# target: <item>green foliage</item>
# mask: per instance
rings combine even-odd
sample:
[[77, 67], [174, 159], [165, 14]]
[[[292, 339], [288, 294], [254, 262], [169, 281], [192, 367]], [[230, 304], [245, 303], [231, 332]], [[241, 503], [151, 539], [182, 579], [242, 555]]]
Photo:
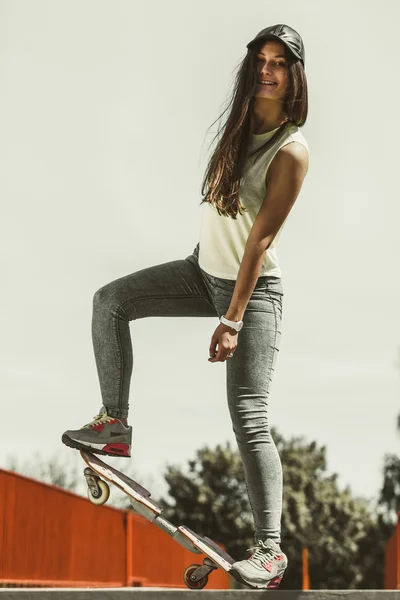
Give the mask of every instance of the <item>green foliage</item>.
[[[292, 589], [301, 589], [301, 550], [305, 545], [309, 550], [310, 576], [312, 589], [354, 589], [362, 587], [383, 587], [383, 561], [376, 565], [369, 585], [364, 568], [365, 556], [360, 553], [360, 546], [376, 528], [376, 524], [369, 510], [368, 501], [360, 498], [352, 498], [349, 487], [341, 491], [337, 483], [337, 474], [326, 475], [326, 447], [318, 448], [315, 442], [306, 443], [303, 438], [295, 438], [286, 442], [274, 433], [277, 438], [277, 446], [281, 456], [284, 474], [284, 489], [282, 523], [282, 547], [291, 558], [286, 575]], [[377, 578], [373, 575], [378, 572], [381, 585], [377, 585]]]
[[177, 524], [184, 524], [194, 530], [201, 535], [205, 535], [228, 546], [233, 553], [244, 552], [243, 540], [251, 535], [252, 517], [247, 495], [245, 483], [242, 473], [242, 467], [239, 455], [232, 450], [228, 441], [225, 448], [218, 445], [214, 451], [206, 447], [197, 451], [196, 459], [189, 461], [188, 474], [182, 473], [178, 467], [172, 466], [167, 467], [165, 479], [169, 486], [169, 494], [175, 501], [174, 506], [162, 497], [158, 501], [163, 508], [163, 516]]
[[[281, 457], [284, 476], [282, 523], [282, 549], [289, 557], [289, 566], [279, 589], [302, 589], [302, 547], [308, 546], [311, 589], [383, 589], [384, 546], [393, 529], [371, 510], [370, 501], [360, 498], [353, 498], [349, 488], [339, 490], [336, 474], [326, 474], [326, 448], [300, 438], [293, 438], [287, 441], [274, 428], [271, 433]], [[189, 461], [186, 474], [178, 466], [167, 466], [165, 479], [169, 487], [168, 493], [172, 501], [162, 498], [156, 500], [164, 509], [163, 515], [174, 523], [187, 525], [201, 535], [206, 535], [225, 546], [230, 554], [238, 560], [249, 557], [247, 549], [253, 546], [254, 527], [239, 450], [232, 450], [228, 441], [226, 448], [219, 445], [214, 450], [204, 447], [197, 451], [196, 458]], [[391, 498], [390, 510], [394, 506]], [[391, 490], [387, 488], [388, 499]]]
[[397, 521], [397, 513], [400, 509], [400, 460], [398, 456], [387, 454], [384, 456], [383, 467], [383, 484], [380, 492], [378, 504], [381, 517], [383, 522], [390, 526], [394, 526]]

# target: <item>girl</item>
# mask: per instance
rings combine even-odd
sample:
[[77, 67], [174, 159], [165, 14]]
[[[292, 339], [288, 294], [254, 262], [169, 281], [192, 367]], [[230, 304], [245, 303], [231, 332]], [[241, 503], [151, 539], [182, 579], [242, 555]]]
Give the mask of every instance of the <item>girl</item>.
[[202, 219], [199, 243], [188, 257], [143, 269], [106, 284], [95, 293], [93, 301], [92, 336], [103, 406], [91, 422], [77, 430], [67, 430], [61, 440], [72, 448], [90, 448], [94, 453], [130, 457], [132, 428], [127, 424], [129, 392], [133, 361], [129, 321], [148, 317], [218, 317], [220, 322], [212, 335], [209, 350], [209, 363], [226, 362], [227, 398], [233, 429], [241, 456], [255, 526], [253, 555], [233, 565], [236, 577], [252, 587], [277, 587], [287, 566], [287, 558], [280, 548], [280, 527], [282, 504], [282, 470], [280, 458], [268, 428], [268, 397], [280, 343], [283, 289], [276, 247], [281, 230], [300, 191], [308, 168], [309, 157], [307, 143], [300, 130], [306, 120], [308, 108], [307, 83], [304, 68], [304, 47], [300, 35], [288, 25], [280, 24], [265, 28], [247, 45], [248, 51], [238, 71], [229, 107], [230, 111], [206, 170], [202, 188]]

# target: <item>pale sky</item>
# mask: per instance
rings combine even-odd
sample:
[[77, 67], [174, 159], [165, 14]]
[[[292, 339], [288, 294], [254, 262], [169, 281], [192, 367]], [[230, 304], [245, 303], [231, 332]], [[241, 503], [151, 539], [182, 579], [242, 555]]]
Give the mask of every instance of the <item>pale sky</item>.
[[[206, 133], [225, 105], [237, 66], [246, 53], [246, 45], [263, 27], [284, 22], [300, 32], [305, 43], [310, 112], [302, 132], [310, 147], [310, 166], [303, 188], [287, 221], [277, 247], [284, 290], [281, 349], [269, 398], [270, 425], [276, 425], [284, 436], [302, 435], [327, 447], [329, 472], [338, 472], [340, 486], [350, 485], [354, 494], [372, 498], [377, 494], [382, 480], [383, 454], [399, 452], [400, 437], [395, 430], [400, 396], [399, 356], [400, 336], [398, 145], [400, 126], [396, 100], [400, 96], [398, 29], [400, 6], [399, 1], [341, 0], [264, 1], [210, 0], [131, 1], [125, 0], [4, 0], [0, 2], [0, 166], [2, 287], [1, 302], [1, 396], [3, 403], [0, 467], [12, 455], [24, 461], [36, 453], [76, 463], [77, 452], [60, 443], [63, 430], [80, 427], [94, 416], [102, 404], [91, 339], [92, 298], [96, 290], [115, 279], [149, 266], [189, 256], [198, 242], [201, 216], [200, 189], [213, 133]], [[132, 462], [123, 463], [143, 485], [152, 480], [152, 493], [164, 492], [162, 474], [166, 464], [186, 465], [200, 447], [231, 443], [236, 446], [226, 400], [225, 363], [208, 363], [208, 347], [218, 319], [150, 318], [131, 323], [134, 359], [130, 399], [130, 423], [133, 427]]]

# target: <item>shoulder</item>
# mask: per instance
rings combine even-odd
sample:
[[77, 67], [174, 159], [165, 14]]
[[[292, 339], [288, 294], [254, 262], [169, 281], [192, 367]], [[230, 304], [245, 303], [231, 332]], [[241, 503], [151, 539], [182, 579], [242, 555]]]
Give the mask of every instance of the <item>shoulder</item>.
[[302, 142], [295, 140], [291, 140], [283, 146], [279, 150], [274, 158], [281, 157], [285, 157], [285, 161], [309, 165], [309, 153], [308, 149]]
[[291, 140], [278, 150], [278, 151], [271, 162], [270, 169], [271, 173], [281, 174], [290, 173], [304, 178], [308, 170], [309, 164], [309, 154], [308, 150], [303, 143], [295, 140]]

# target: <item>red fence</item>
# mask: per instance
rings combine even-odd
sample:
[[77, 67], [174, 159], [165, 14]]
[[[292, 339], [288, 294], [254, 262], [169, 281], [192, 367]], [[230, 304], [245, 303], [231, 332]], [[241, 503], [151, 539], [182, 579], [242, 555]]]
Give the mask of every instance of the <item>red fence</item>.
[[390, 539], [388, 540], [385, 551], [385, 562], [384, 585], [384, 589], [400, 589], [400, 511], [398, 514], [398, 520], [395, 531]]
[[[201, 563], [205, 555], [192, 553], [182, 547], [168, 535], [137, 514], [107, 506], [95, 506], [87, 499], [58, 487], [42, 483], [18, 474], [0, 469], [0, 583], [11, 584], [63, 587], [112, 587], [133, 586], [186, 588], [183, 579], [183, 570], [192, 563]], [[229, 576], [219, 569], [210, 574], [207, 589], [230, 589]]]

